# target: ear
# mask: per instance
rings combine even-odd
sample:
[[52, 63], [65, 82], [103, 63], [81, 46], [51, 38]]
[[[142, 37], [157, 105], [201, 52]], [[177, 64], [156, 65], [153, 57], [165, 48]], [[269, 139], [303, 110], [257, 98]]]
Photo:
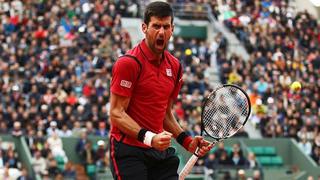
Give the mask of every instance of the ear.
[[172, 26], [172, 30], [171, 34], [175, 33], [174, 32], [175, 25], [173, 23]]
[[145, 35], [147, 31], [147, 24], [143, 23], [142, 24], [142, 30]]

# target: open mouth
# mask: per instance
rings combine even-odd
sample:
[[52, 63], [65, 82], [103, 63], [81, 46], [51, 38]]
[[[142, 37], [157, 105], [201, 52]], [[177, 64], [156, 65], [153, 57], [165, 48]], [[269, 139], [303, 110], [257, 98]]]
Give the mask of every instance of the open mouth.
[[157, 38], [156, 43], [158, 46], [163, 46], [164, 44], [164, 40], [162, 39], [158, 39]]

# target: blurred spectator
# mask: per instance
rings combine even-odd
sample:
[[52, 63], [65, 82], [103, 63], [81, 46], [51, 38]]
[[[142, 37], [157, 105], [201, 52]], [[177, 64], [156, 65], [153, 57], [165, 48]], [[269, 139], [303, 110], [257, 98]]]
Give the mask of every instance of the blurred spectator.
[[227, 152], [226, 151], [222, 151], [218, 159], [219, 165], [227, 166], [232, 165], [232, 161], [229, 157]]
[[85, 130], [88, 136], [89, 135], [95, 135], [95, 131], [96, 131], [94, 127], [92, 122], [88, 121], [85, 123]]
[[32, 155], [33, 153], [33, 146], [35, 142], [35, 131], [32, 129], [28, 131], [26, 136], [25, 137], [26, 142], [28, 146], [31, 151]]
[[59, 136], [62, 137], [68, 137], [72, 136], [72, 132], [65, 123], [63, 126], [62, 124], [62, 128], [60, 132], [59, 130]]
[[13, 128], [12, 132], [11, 132], [14, 137], [20, 137], [23, 133], [21, 127], [21, 123], [17, 121], [15, 122], [14, 123]]
[[319, 166], [320, 164], [320, 147], [316, 146], [317, 147], [314, 147], [312, 152], [311, 157]]
[[226, 153], [227, 155], [227, 151], [226, 150], [223, 142], [219, 142], [218, 145], [217, 149], [215, 150], [215, 154], [218, 159], [220, 158], [223, 153]]
[[49, 124], [51, 125], [47, 128], [46, 132], [47, 130], [47, 135], [50, 136], [52, 136], [54, 134], [60, 134], [60, 131], [57, 126], [57, 122], [55, 121], [51, 121]]
[[8, 149], [4, 160], [5, 162], [5, 166], [9, 168], [18, 168], [18, 161], [19, 163], [17, 156], [16, 158], [16, 154], [13, 149]]
[[100, 139], [97, 143], [98, 146], [96, 150], [95, 151], [96, 164], [98, 169], [103, 170], [107, 167], [109, 166], [109, 153], [108, 148], [105, 143], [105, 141], [101, 140]]
[[259, 180], [263, 179], [261, 175], [261, 172], [259, 170], [255, 170], [253, 171], [253, 175], [252, 179], [255, 180]]
[[106, 137], [108, 136], [108, 130], [107, 132], [105, 122], [99, 122], [99, 126], [97, 130], [96, 131], [95, 135], [97, 136]]
[[72, 136], [79, 137], [81, 137], [82, 131], [84, 130], [82, 130], [80, 122], [76, 121], [75, 121], [73, 125], [72, 134]]
[[233, 144], [233, 146], [232, 151], [230, 156], [231, 164], [235, 166], [243, 166], [245, 165], [247, 160], [246, 159], [243, 155], [240, 145], [241, 144], [235, 143], [237, 144]]
[[301, 139], [298, 143], [299, 148], [307, 155], [311, 155], [312, 151], [312, 145], [310, 141], [308, 141], [305, 137]]
[[62, 173], [63, 177], [65, 178], [72, 179], [76, 179], [77, 175], [76, 177], [76, 172], [72, 163], [71, 162], [67, 162], [65, 165], [65, 168], [63, 172]]
[[259, 168], [258, 167], [258, 162], [257, 162], [255, 154], [253, 152], [249, 152], [247, 156], [246, 166], [251, 169]]
[[34, 153], [34, 156], [32, 160], [32, 165], [34, 170], [36, 174], [43, 175], [47, 173], [47, 166], [46, 161], [44, 157], [42, 157], [41, 152], [39, 150]]
[[63, 149], [63, 144], [61, 139], [58, 135], [58, 134], [54, 132], [51, 136], [49, 136], [47, 140], [49, 147], [52, 152], [52, 154], [55, 158], [58, 157], [58, 156], [63, 158], [65, 163], [66, 161], [67, 163], [68, 159]]
[[236, 179], [239, 180], [246, 180], [246, 174], [245, 170], [241, 169], [238, 170], [236, 176], [237, 174]]
[[27, 169], [26, 168], [22, 168], [21, 173], [21, 175], [16, 179], [19, 180], [32, 180], [32, 178], [28, 173]]
[[52, 178], [58, 176], [56, 175], [60, 173], [59, 167], [58, 169], [57, 163], [52, 153], [50, 152], [49, 152], [47, 157], [46, 158], [47, 162], [48, 176]]
[[218, 159], [217, 159], [215, 154], [213, 153], [209, 153], [208, 156], [204, 161], [205, 168], [206, 167], [209, 169], [215, 169], [213, 168], [217, 167], [218, 163]]
[[87, 136], [87, 135], [86, 131], [82, 130], [84, 131], [81, 131], [81, 136], [77, 143], [75, 148], [76, 152], [78, 155], [82, 153], [85, 149], [85, 146], [86, 144], [89, 140]]
[[82, 160], [82, 163], [86, 169], [89, 165], [91, 165], [95, 164], [95, 161], [96, 155], [94, 151], [92, 146], [92, 142], [91, 141], [87, 141], [84, 148], [80, 153], [80, 156]]
[[44, 143], [41, 149], [41, 153], [43, 157], [47, 158], [49, 154], [52, 154], [52, 151], [48, 142], [47, 141], [45, 142]]

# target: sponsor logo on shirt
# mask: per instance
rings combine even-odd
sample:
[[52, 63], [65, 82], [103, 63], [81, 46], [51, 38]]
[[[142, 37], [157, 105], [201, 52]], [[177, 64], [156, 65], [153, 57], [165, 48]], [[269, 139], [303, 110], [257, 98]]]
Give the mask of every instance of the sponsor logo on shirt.
[[131, 88], [132, 82], [125, 80], [121, 80], [120, 85], [120, 86], [128, 88]]
[[166, 72], [167, 76], [172, 77], [172, 70], [170, 69], [166, 69]]

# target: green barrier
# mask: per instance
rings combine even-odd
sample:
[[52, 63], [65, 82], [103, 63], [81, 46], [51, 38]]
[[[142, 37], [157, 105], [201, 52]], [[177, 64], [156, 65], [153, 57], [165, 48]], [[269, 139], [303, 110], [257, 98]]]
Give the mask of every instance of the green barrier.
[[13, 142], [15, 147], [14, 148], [18, 155], [18, 158], [24, 168], [25, 167], [28, 171], [29, 175], [34, 179], [40, 180], [40, 177], [35, 175], [35, 174], [32, 167], [32, 159], [31, 154], [28, 147], [24, 137], [14, 137], [10, 135], [2, 135], [0, 136], [3, 142]]
[[[79, 140], [79, 138], [77, 137], [64, 137], [63, 139], [62, 137], [63, 147], [64, 151], [65, 151], [67, 156], [69, 160], [70, 161], [77, 164], [82, 162], [82, 161], [78, 155], [76, 151], [76, 145]], [[109, 143], [108, 140], [108, 139], [96, 136], [88, 136], [88, 138], [92, 143], [93, 148], [96, 148], [97, 144], [97, 141], [102, 140], [104, 140], [106, 145]]]
[[179, 36], [185, 38], [192, 38], [203, 39], [207, 39], [207, 26], [203, 26], [187, 25], [176, 25], [175, 27], [174, 34], [175, 36]]

